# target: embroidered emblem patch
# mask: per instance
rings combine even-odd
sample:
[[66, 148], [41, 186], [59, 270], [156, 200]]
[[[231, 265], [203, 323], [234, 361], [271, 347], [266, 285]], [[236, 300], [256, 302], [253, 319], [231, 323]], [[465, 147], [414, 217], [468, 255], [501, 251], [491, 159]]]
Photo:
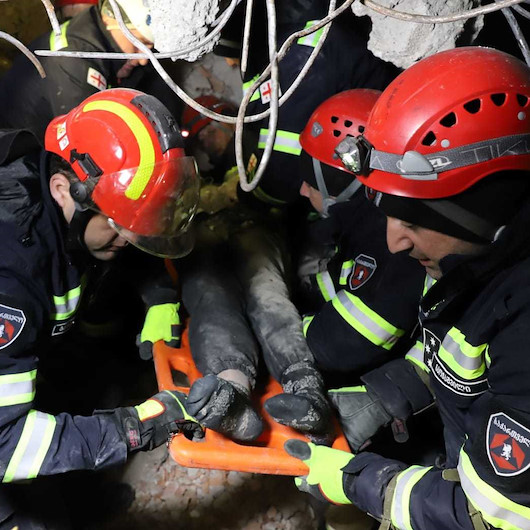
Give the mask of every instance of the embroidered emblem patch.
[[0, 349], [7, 347], [15, 341], [20, 334], [25, 324], [26, 320], [24, 312], [18, 309], [1, 304], [0, 305]]
[[487, 429], [486, 438], [486, 447], [489, 460], [496, 474], [502, 476], [509, 476], [521, 474], [530, 467], [530, 430], [503, 413], [498, 413], [490, 416]]
[[377, 264], [375, 259], [362, 253], [355, 258], [353, 270], [349, 278], [349, 286], [351, 290], [356, 290], [367, 282], [372, 276], [377, 268]]
[[87, 83], [92, 86], [96, 87], [99, 90], [105, 90], [107, 87], [107, 81], [105, 77], [101, 73], [95, 69], [89, 66], [87, 74]]

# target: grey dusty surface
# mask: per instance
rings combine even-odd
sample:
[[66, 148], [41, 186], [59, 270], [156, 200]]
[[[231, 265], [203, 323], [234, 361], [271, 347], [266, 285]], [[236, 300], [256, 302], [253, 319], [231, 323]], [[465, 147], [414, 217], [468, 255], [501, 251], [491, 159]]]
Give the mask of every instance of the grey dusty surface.
[[165, 446], [148, 453], [141, 453], [134, 456], [122, 471], [115, 473], [115, 479], [128, 484], [134, 489], [135, 499], [129, 507], [109, 517], [104, 523], [100, 521], [89, 527], [90, 530], [102, 529], [107, 530], [163, 530], [176, 529], [199, 530], [207, 529], [224, 530], [238, 529], [245, 530], [274, 530], [317, 529], [317, 524], [310, 509], [307, 496], [297, 490], [291, 477], [258, 475], [247, 473], [185, 468], [172, 461]]

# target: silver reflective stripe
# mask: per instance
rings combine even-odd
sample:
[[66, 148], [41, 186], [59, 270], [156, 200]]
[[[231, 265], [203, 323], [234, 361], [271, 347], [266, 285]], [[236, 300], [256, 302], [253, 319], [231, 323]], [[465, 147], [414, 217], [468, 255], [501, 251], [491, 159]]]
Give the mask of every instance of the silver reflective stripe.
[[514, 530], [518, 529], [525, 530], [530, 528], [530, 508], [517, 503], [509, 499], [480, 478], [473, 466], [468, 456], [463, 449], [461, 449], [457, 468], [461, 483], [462, 488], [466, 496], [475, 508], [480, 511], [484, 520], [493, 526], [505, 530]]
[[390, 349], [399, 339], [403, 335], [404, 331], [394, 327], [367, 306], [357, 297], [341, 290], [333, 300], [333, 305], [343, 318], [366, 338], [373, 343], [386, 349]]
[[432, 467], [413, 466], [398, 474], [391, 507], [391, 515], [393, 527], [399, 530], [414, 530], [411, 524], [410, 509], [410, 500], [412, 489], [416, 484]]
[[[302, 149], [299, 140], [299, 134], [281, 130], [277, 130], [273, 150], [295, 155], [300, 155]], [[266, 142], [269, 135], [269, 129], [261, 129], [260, 132], [258, 144], [258, 148], [263, 149], [265, 148]]]
[[81, 285], [72, 289], [63, 295], [53, 296], [53, 300], [55, 307], [55, 312], [51, 316], [53, 320], [65, 320], [74, 314], [79, 304], [82, 290]]
[[[300, 38], [297, 40], [297, 44], [304, 45], [312, 47], [316, 47], [324, 30], [323, 27], [310, 34]], [[320, 20], [311, 20], [306, 23], [304, 29], [308, 29]]]
[[[462, 350], [460, 345], [448, 334], [444, 338], [441, 347], [451, 354], [451, 355], [458, 365], [466, 370], [475, 371], [484, 365], [484, 360], [481, 352], [477, 356], [471, 357], [465, 354]], [[477, 346], [477, 351], [480, 352], [484, 351], [486, 344], [481, 348]]]
[[413, 347], [406, 353], [405, 358], [409, 360], [420, 367], [423, 371], [429, 371], [429, 369], [425, 363], [423, 349], [423, 345], [421, 341], [416, 341]]
[[0, 376], [0, 406], [10, 406], [25, 403], [30, 403], [33, 401], [35, 394], [35, 383], [37, 370], [36, 369], [29, 372], [10, 374]]
[[345, 262], [344, 262], [342, 266], [339, 280], [339, 284], [342, 285], [346, 285], [348, 276], [350, 275], [353, 269], [354, 264], [354, 260], [349, 260]]
[[55, 429], [56, 421], [55, 417], [32, 409], [27, 415], [22, 434], [4, 475], [3, 482], [10, 482], [35, 478], [38, 474], [51, 443]]
[[330, 275], [327, 270], [321, 272], [316, 275], [317, 282], [320, 290], [323, 297], [326, 302], [332, 299], [336, 294], [334, 285]]
[[425, 295], [432, 286], [437, 281], [427, 274], [425, 279], [423, 292], [423, 296], [425, 296]]

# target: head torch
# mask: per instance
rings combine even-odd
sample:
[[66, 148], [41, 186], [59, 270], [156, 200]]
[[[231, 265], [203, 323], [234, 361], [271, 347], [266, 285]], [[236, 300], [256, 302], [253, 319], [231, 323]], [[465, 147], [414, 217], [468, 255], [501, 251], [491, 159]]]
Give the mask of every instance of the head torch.
[[369, 164], [371, 151], [373, 147], [362, 135], [355, 137], [351, 136], [347, 136], [339, 143], [335, 149], [335, 153], [339, 156], [344, 166], [350, 171], [358, 175], [367, 175], [370, 171]]

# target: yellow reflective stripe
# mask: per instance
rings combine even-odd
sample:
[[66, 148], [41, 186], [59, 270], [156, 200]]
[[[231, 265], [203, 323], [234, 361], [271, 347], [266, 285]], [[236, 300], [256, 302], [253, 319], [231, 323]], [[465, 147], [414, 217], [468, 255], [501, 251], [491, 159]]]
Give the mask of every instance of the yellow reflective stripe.
[[489, 484], [482, 480], [474, 468], [469, 457], [462, 447], [460, 454], [457, 468], [464, 493], [473, 506], [480, 511], [483, 518], [486, 522], [495, 527], [504, 530], [514, 530], [519, 529], [524, 530], [530, 528], [530, 508], [517, 503], [507, 498]]
[[489, 345], [488, 345], [485, 351], [485, 359], [486, 367], [489, 369], [491, 365], [491, 359], [489, 351]]
[[[287, 131], [277, 130], [273, 150], [299, 156], [302, 150], [299, 140], [299, 134]], [[261, 129], [259, 135], [258, 149], [265, 149], [266, 141], [269, 135], [269, 129]]]
[[405, 331], [394, 326], [388, 322], [362, 302], [360, 298], [345, 291], [341, 290], [333, 300], [332, 303], [337, 312], [355, 329], [368, 340], [377, 346], [390, 350]]
[[347, 279], [351, 272], [352, 272], [354, 264], [354, 260], [349, 260], [345, 262], [344, 262], [342, 266], [339, 280], [339, 284], [342, 285], [347, 285]]
[[423, 343], [418, 340], [414, 345], [407, 353], [405, 356], [405, 358], [416, 365], [422, 370], [426, 372], [430, 372], [429, 367], [425, 364], [424, 360], [423, 349]]
[[394, 493], [392, 498], [391, 511], [391, 518], [393, 526], [396, 530], [414, 530], [411, 524], [410, 507], [410, 500], [412, 489], [432, 467], [425, 467], [414, 465], [403, 471], [398, 474]]
[[451, 370], [461, 377], [467, 380], [475, 379], [483, 375], [486, 369], [484, 358], [484, 353], [487, 347], [487, 343], [476, 346], [473, 346], [465, 340], [465, 335], [455, 327], [452, 327], [444, 338], [439, 349], [438, 356]]
[[[304, 45], [312, 47], [316, 47], [321, 36], [324, 30], [324, 26], [313, 33], [310, 34], [303, 37], [301, 37], [297, 40], [297, 44]], [[307, 29], [312, 26], [321, 20], [311, 20], [306, 23], [304, 29]]]
[[23, 480], [35, 478], [38, 474], [51, 443], [55, 429], [56, 421], [55, 417], [32, 409], [27, 415], [22, 434], [4, 475], [2, 482], [11, 482], [17, 480]]
[[140, 154], [139, 164], [135, 174], [132, 179], [125, 192], [125, 196], [132, 200], [138, 200], [144, 191], [153, 173], [155, 161], [155, 151], [153, 142], [147, 128], [140, 118], [129, 108], [124, 104], [113, 101], [93, 101], [84, 105], [83, 112], [88, 112], [96, 110], [101, 110], [109, 112], [116, 115], [124, 121], [134, 135], [137, 142]]
[[307, 336], [308, 327], [309, 327], [315, 315], [308, 315], [303, 317], [303, 323], [302, 321], [303, 327], [303, 332], [304, 336]]
[[61, 25], [61, 31], [60, 36], [56, 36], [56, 34], [52, 31], [50, 35], [49, 44], [49, 49], [52, 51], [57, 51], [62, 49], [68, 46], [68, 42], [67, 38], [66, 33], [67, 28], [70, 22], [70, 19]]
[[326, 302], [332, 299], [336, 294], [332, 279], [328, 271], [324, 271], [317, 273], [316, 278], [317, 283], [320, 291], [323, 297]]
[[53, 296], [53, 300], [55, 308], [55, 312], [51, 314], [51, 318], [55, 320], [63, 320], [68, 318], [75, 313], [78, 306], [79, 306], [81, 294], [81, 286], [78, 286], [61, 296]]
[[[243, 94], [244, 95], [259, 77], [259, 74], [255, 75], [251, 80], [244, 83], [242, 88]], [[249, 101], [252, 102], [260, 98], [260, 95], [259, 86], [255, 91], [251, 97]]]
[[425, 282], [424, 280], [423, 296], [425, 296], [425, 295], [430, 288], [436, 283], [436, 279], [434, 279], [427, 274], [426, 273]]
[[25, 403], [30, 403], [33, 401], [35, 394], [36, 369], [31, 371], [13, 374], [9, 374], [0, 376], [0, 406], [10, 406]]
[[253, 195], [260, 200], [275, 206], [282, 206], [286, 204], [288, 202], [283, 200], [277, 199], [269, 195], [265, 192], [259, 186], [253, 190]]
[[358, 385], [360, 386], [347, 387], [343, 387], [335, 389], [330, 389], [329, 388], [328, 393], [360, 393], [366, 393], [367, 391], [366, 386], [362, 385]]

